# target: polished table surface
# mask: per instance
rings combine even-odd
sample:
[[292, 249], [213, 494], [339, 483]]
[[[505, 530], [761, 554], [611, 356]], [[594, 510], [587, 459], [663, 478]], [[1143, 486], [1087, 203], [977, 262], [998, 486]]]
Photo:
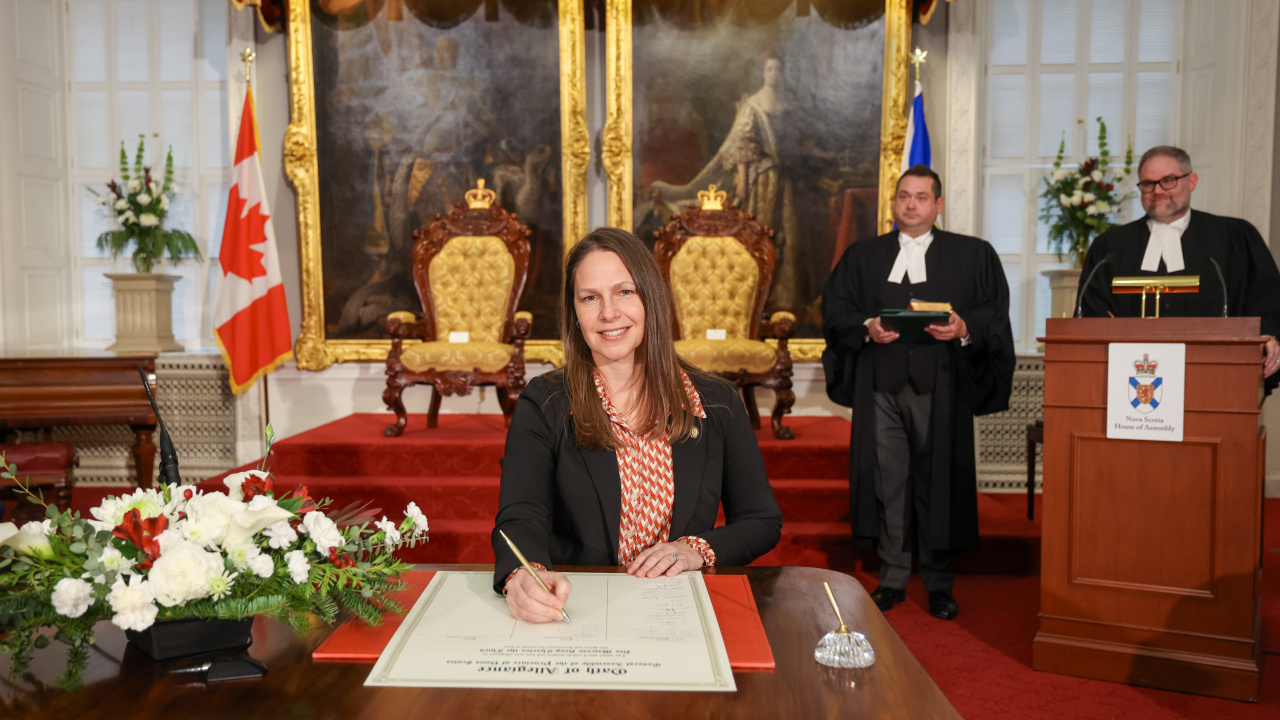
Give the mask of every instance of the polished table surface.
[[[331, 631], [323, 626], [301, 638], [273, 620], [257, 619], [250, 655], [266, 663], [269, 672], [263, 679], [205, 684], [198, 676], [162, 674], [167, 663], [153, 661], [125, 641], [122, 631], [105, 622], [100, 625], [82, 690], [60, 693], [52, 685], [61, 671], [66, 647], [56, 643], [38, 652], [29, 675], [8, 679], [8, 658], [0, 659], [0, 718], [122, 718], [347, 719], [396, 720], [407, 717], [476, 718], [608, 718], [612, 720], [639, 718], [954, 718], [960, 717], [880, 613], [859, 583], [848, 575], [821, 569], [798, 567], [713, 568], [708, 573], [748, 576], [776, 662], [774, 672], [735, 672], [736, 692], [562, 691], [363, 687], [371, 664], [313, 663], [310, 653]], [[829, 582], [849, 626], [868, 636], [876, 654], [876, 664], [863, 670], [826, 668], [812, 658], [816, 642], [837, 625], [821, 585]], [[425, 566], [421, 569], [482, 570], [483, 566]], [[611, 571], [598, 568], [563, 568], [584, 571]]]

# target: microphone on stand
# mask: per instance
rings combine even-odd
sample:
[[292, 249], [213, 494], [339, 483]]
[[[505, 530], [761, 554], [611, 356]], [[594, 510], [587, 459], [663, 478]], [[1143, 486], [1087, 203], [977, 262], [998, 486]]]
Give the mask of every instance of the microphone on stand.
[[1080, 288], [1076, 311], [1074, 315], [1077, 318], [1082, 317], [1082, 310], [1084, 295], [1088, 288], [1094, 276], [1103, 266], [1112, 261], [1115, 257], [1115, 252], [1108, 254], [1093, 268]]
[[1208, 256], [1208, 258], [1214, 267], [1221, 284], [1223, 297], [1223, 302], [1222, 317], [1228, 317], [1228, 297], [1225, 279], [1218, 263], [1212, 256]]
[[144, 365], [139, 365], [138, 369], [150, 404], [156, 416], [159, 427], [159, 444], [160, 458], [158, 480], [163, 483], [171, 485], [180, 485], [181, 481], [178, 468], [178, 461], [173, 443], [161, 418], [153, 395], [150, 388]]

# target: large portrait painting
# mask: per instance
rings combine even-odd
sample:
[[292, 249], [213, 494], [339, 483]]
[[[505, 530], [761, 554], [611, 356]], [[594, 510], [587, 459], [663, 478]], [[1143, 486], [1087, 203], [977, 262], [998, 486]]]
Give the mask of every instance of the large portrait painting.
[[[534, 312], [534, 338], [555, 338], [554, 318], [566, 232], [576, 236], [585, 217], [585, 169], [576, 169], [574, 143], [585, 143], [585, 130], [578, 134], [577, 116], [585, 117], [579, 101], [562, 102], [562, 74], [581, 71], [581, 10], [571, 1], [563, 12], [556, 0], [312, 0], [308, 12], [290, 4], [291, 61], [304, 61], [310, 79], [291, 68], [294, 120], [286, 146], [287, 168], [298, 189], [304, 287], [304, 326], [297, 353], [300, 367], [317, 370], [335, 361], [383, 359], [388, 345], [380, 320], [396, 310], [422, 311], [410, 270], [413, 232], [449, 210], [482, 180], [497, 193], [499, 202], [532, 230], [530, 270], [520, 309]], [[295, 149], [298, 142], [313, 142], [314, 154]]]
[[712, 184], [727, 192], [731, 201], [774, 232], [777, 263], [764, 313], [785, 309], [796, 314], [798, 337], [820, 338], [820, 291], [835, 261], [849, 244], [880, 232], [881, 165], [896, 127], [885, 127], [885, 97], [900, 104], [886, 60], [905, 69], [905, 46], [890, 45], [909, 24], [904, 2], [889, 24], [885, 0], [724, 0], [718, 1], [630, 0], [631, 100], [630, 193], [611, 211], [611, 221], [625, 221], [646, 242], [673, 216], [697, 201], [697, 193]]

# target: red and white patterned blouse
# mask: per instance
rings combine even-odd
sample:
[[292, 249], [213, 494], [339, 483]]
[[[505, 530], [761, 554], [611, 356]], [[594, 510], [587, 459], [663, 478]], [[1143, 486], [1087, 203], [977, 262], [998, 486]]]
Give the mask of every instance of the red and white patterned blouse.
[[[644, 550], [667, 539], [670, 533], [674, 496], [674, 481], [671, 446], [664, 436], [646, 439], [633, 433], [622, 414], [618, 412], [608, 397], [598, 371], [593, 378], [604, 409], [614, 426], [622, 496], [618, 561], [620, 565], [626, 565]], [[691, 546], [702, 558], [705, 567], [715, 566], [716, 553], [705, 540], [696, 536], [684, 536], [675, 540]], [[706, 414], [696, 389], [685, 372], [681, 369], [681, 378], [695, 416], [705, 418]], [[542, 572], [547, 569], [537, 562], [530, 564]], [[508, 574], [508, 582], [521, 567]]]
[[[665, 435], [645, 438], [634, 433], [608, 397], [601, 377], [597, 371], [594, 378], [596, 389], [605, 410], [614, 426], [622, 496], [618, 561], [621, 566], [627, 564], [644, 550], [667, 539], [670, 531], [674, 494], [674, 479], [672, 463], [672, 448]], [[675, 541], [687, 543], [703, 558], [705, 568], [715, 564], [715, 554], [706, 541], [697, 536], [684, 536]], [[681, 377], [693, 414], [701, 418], [706, 417], [699, 395], [685, 372], [681, 369]]]

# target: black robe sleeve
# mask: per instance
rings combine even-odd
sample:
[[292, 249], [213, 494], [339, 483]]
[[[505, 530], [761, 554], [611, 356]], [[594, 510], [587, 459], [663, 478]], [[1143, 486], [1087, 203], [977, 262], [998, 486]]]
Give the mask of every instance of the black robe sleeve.
[[978, 241], [978, 258], [974, 265], [977, 301], [972, 306], [956, 310], [966, 323], [971, 341], [968, 346], [961, 347], [959, 342], [952, 343], [957, 378], [956, 391], [975, 416], [1008, 410], [1016, 357], [1009, 312], [1009, 286], [997, 253], [989, 243]]
[[854, 391], [853, 387], [856, 356], [864, 343], [865, 323], [871, 316], [872, 308], [864, 307], [861, 298], [863, 294], [862, 279], [858, 270], [865, 248], [862, 244], [853, 244], [844, 254], [832, 272], [822, 292], [823, 333], [825, 344], [822, 359], [828, 395], [832, 401], [846, 407], [853, 407]]

